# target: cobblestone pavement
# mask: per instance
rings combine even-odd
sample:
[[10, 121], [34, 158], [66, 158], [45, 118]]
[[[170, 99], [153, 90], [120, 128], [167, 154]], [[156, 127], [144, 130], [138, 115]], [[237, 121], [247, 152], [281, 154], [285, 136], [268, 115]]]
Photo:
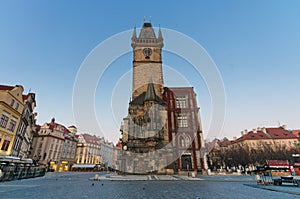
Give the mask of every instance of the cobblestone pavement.
[[[68, 199], [85, 198], [114, 198], [118, 199], [135, 198], [172, 198], [211, 199], [224, 199], [228, 198], [232, 199], [236, 198], [241, 199], [255, 198], [259, 199], [263, 198], [282, 199], [290, 199], [300, 198], [300, 188], [292, 187], [284, 188], [280, 187], [279, 189], [290, 190], [287, 192], [282, 192], [266, 190], [261, 188], [257, 188], [253, 177], [249, 176], [200, 176], [201, 180], [197, 181], [179, 180], [171, 180], [167, 181], [157, 180], [135, 181], [110, 181], [108, 180], [92, 181], [88, 179], [94, 177], [95, 173], [47, 173], [44, 177], [15, 181], [6, 182], [0, 183], [0, 198], [6, 199], [17, 198], [43, 199], [52, 198]], [[108, 175], [105, 173], [98, 173], [101, 176]]]

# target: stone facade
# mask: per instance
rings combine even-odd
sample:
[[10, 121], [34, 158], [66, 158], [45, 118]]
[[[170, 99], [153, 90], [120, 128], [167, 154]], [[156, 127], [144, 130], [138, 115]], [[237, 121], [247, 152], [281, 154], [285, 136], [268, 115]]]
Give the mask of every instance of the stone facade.
[[146, 91], [150, 78], [151, 78], [157, 95], [161, 98], [163, 91], [163, 84], [162, 61], [162, 56], [161, 56], [163, 44], [163, 40], [162, 35], [160, 29], [157, 38], [151, 24], [146, 22], [145, 22], [141, 30], [139, 37], [137, 37], [136, 28], [134, 28], [134, 32], [132, 38], [133, 57], [133, 88], [132, 99], [134, 99], [144, 92]]

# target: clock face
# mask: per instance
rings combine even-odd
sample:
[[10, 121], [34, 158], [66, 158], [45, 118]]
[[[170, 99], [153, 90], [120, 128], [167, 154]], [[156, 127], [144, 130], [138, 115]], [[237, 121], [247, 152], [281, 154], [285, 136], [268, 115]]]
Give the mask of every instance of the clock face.
[[148, 58], [149, 58], [152, 53], [152, 50], [149, 48], [145, 48], [144, 47], [143, 52], [147, 59]]

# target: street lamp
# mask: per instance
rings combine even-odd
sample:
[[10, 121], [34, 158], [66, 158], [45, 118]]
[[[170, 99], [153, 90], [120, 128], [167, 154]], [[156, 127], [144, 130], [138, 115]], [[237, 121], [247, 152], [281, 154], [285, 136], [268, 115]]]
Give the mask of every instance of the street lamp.
[[124, 175], [126, 173], [125, 169], [126, 165], [125, 164], [125, 160], [126, 158], [124, 156], [124, 151], [127, 151], [128, 147], [127, 149], [127, 145], [125, 145], [123, 146], [122, 155], [122, 171]]

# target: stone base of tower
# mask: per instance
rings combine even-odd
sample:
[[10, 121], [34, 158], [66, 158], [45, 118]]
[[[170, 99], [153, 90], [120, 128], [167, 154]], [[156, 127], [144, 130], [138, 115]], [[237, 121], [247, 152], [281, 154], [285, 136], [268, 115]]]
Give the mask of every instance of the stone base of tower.
[[139, 175], [148, 174], [174, 174], [173, 163], [168, 163], [171, 162], [173, 157], [173, 153], [169, 150], [165, 149], [161, 149], [156, 151], [147, 153], [141, 153], [123, 152], [123, 157], [121, 158], [120, 165], [121, 174], [135, 174]]

